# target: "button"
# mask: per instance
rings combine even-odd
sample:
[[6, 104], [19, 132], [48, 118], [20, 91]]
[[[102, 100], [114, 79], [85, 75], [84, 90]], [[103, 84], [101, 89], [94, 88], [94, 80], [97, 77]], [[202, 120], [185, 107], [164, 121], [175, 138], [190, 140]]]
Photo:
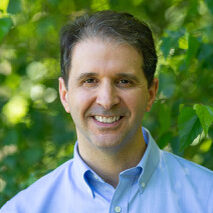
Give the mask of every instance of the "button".
[[116, 206], [114, 210], [115, 210], [116, 213], [122, 212], [121, 211], [121, 207], [117, 206]]
[[146, 184], [143, 182], [142, 181], [141, 186], [144, 188]]
[[97, 175], [94, 175], [94, 177], [97, 181], [99, 179]]

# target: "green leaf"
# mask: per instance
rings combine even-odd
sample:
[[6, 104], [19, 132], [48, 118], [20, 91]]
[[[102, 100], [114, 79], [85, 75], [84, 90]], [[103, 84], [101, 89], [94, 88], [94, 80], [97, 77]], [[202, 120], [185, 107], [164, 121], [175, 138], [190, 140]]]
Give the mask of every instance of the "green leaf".
[[10, 0], [1, 0], [0, 3], [0, 12], [4, 12], [2, 13], [6, 14], [7, 9], [9, 1]]
[[206, 3], [208, 8], [213, 15], [213, 1], [211, 0], [205, 0]]
[[89, 9], [90, 9], [90, 8], [92, 1], [90, 0], [84, 1], [86, 0], [74, 0], [75, 5], [76, 9], [76, 10]]
[[159, 112], [158, 116], [159, 124], [159, 135], [160, 135], [166, 132], [169, 128], [171, 124], [171, 108], [167, 103], [161, 104], [163, 103], [159, 104], [158, 108]]
[[133, 4], [132, 0], [124, 0], [126, 1], [120, 0], [109, 0], [109, 2], [111, 9], [116, 10], [122, 11], [123, 10], [127, 10], [131, 8], [132, 8]]
[[175, 45], [175, 43], [172, 38], [164, 37], [163, 39], [162, 37], [162, 42], [161, 49], [165, 58], [167, 58], [169, 55], [171, 48], [171, 47]]
[[172, 132], [167, 132], [162, 135], [161, 136], [157, 141], [158, 141], [158, 144], [161, 149], [162, 149], [168, 145], [168, 143], [170, 143], [172, 139], [173, 135], [172, 136]]
[[192, 107], [182, 107], [179, 114], [178, 119], [178, 129], [180, 141], [180, 145], [179, 150], [181, 151], [183, 150], [192, 143], [195, 138], [202, 132], [202, 128], [199, 119], [196, 114]]
[[4, 166], [7, 166], [8, 168], [14, 170], [12, 169], [16, 168], [17, 163], [16, 156], [14, 155], [8, 155], [8, 156], [4, 158]]
[[161, 93], [164, 97], [168, 98], [172, 97], [173, 93], [174, 94], [176, 88], [175, 75], [171, 72], [173, 71], [164, 72], [164, 68], [161, 68], [162, 72], [160, 72], [159, 77], [159, 93]]
[[199, 47], [200, 45], [200, 44], [197, 38], [196, 38], [191, 35], [189, 35], [188, 42], [188, 48], [187, 52], [186, 61], [187, 67], [189, 66], [193, 58], [195, 58]]
[[194, 108], [199, 119], [205, 134], [206, 135], [208, 134], [208, 130], [211, 125], [213, 122], [213, 109], [212, 107], [200, 104], [196, 104], [195, 103]]
[[9, 3], [7, 10], [8, 13], [15, 14], [21, 12], [22, 8], [21, 7], [21, 0], [10, 0]]
[[16, 144], [17, 144], [19, 135], [18, 136], [18, 132], [14, 129], [7, 131], [4, 139], [3, 142], [5, 145]]
[[169, 31], [168, 29], [167, 34], [167, 36], [162, 38], [162, 43], [160, 47], [161, 51], [163, 52], [164, 58], [167, 58], [169, 56], [171, 49], [175, 49], [178, 48], [179, 44], [179, 39], [184, 35], [185, 31], [186, 30], [181, 29], [180, 31]]
[[0, 18], [0, 43], [9, 31], [12, 26], [12, 21], [10, 17], [3, 17], [5, 18]]
[[23, 154], [24, 158], [28, 161], [26, 162], [28, 165], [32, 165], [36, 163], [41, 159], [43, 152], [43, 150], [39, 147], [33, 147], [29, 148], [23, 152]]

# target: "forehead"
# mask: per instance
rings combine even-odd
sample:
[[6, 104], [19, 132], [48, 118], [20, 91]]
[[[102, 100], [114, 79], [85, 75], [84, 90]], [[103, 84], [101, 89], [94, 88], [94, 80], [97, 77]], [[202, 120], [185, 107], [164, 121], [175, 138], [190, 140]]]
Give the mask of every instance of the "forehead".
[[88, 72], [107, 73], [111, 72], [114, 73], [122, 71], [123, 73], [124, 71], [139, 74], [138, 71], [139, 69], [142, 74], [142, 64], [143, 62], [141, 54], [132, 46], [126, 43], [122, 43], [110, 40], [105, 40], [98, 38], [90, 38], [81, 41], [77, 43], [73, 49], [72, 53], [71, 68], [71, 74], [79, 74], [83, 72]]

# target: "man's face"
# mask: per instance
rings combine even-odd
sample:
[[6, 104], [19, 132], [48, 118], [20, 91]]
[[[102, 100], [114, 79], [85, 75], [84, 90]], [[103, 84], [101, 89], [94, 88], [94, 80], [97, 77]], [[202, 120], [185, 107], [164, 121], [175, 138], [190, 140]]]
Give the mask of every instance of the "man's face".
[[158, 82], [155, 80], [152, 86], [148, 90], [147, 81], [142, 70], [142, 57], [133, 47], [126, 44], [119, 45], [114, 42], [107, 42], [97, 38], [94, 38], [81, 41], [75, 45], [72, 55], [71, 67], [67, 89], [62, 78], [59, 79], [60, 97], [66, 111], [71, 114], [76, 127], [78, 142], [94, 148], [113, 150], [118, 150], [124, 146], [130, 146], [133, 141], [137, 140], [141, 141], [141, 123], [144, 113], [150, 109], [155, 97]]

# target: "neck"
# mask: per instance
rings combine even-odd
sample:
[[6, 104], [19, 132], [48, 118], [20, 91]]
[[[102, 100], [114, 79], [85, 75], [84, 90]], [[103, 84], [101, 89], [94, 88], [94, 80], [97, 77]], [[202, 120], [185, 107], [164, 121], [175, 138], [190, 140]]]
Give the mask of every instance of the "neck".
[[79, 153], [82, 158], [88, 166], [100, 176], [103, 180], [111, 185], [116, 188], [118, 184], [119, 180], [119, 174], [123, 171], [130, 168], [135, 167], [140, 161], [145, 151], [146, 147], [146, 145], [141, 131], [140, 137], [135, 137], [137, 138], [129, 143], [129, 146], [124, 147], [118, 151], [114, 152], [110, 152], [102, 149], [98, 149], [97, 147], [91, 146], [85, 146], [85, 142], [83, 145], [79, 139]]

